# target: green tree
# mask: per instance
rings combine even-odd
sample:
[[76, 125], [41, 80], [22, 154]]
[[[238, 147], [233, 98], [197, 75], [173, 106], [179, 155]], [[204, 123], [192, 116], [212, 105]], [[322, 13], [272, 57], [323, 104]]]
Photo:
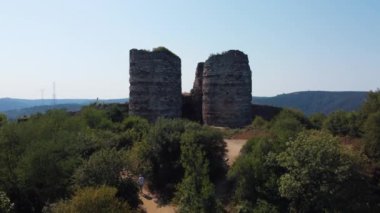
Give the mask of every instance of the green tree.
[[180, 163], [180, 146], [181, 136], [185, 131], [185, 122], [181, 120], [159, 119], [155, 123], [151, 128], [147, 137], [147, 148], [141, 157], [143, 161], [145, 157], [149, 158], [145, 162], [149, 165], [143, 165], [149, 169], [146, 175], [150, 181], [150, 188], [160, 194], [163, 202], [169, 201], [172, 197], [176, 186], [182, 178], [184, 173], [183, 169]]
[[292, 110], [290, 110], [284, 109], [286, 110], [282, 110], [280, 114], [276, 116], [274, 120], [272, 121], [271, 128], [270, 130], [276, 134], [282, 142], [283, 141], [287, 141], [290, 139], [294, 139], [300, 131], [301, 131], [305, 128], [309, 128], [311, 125], [306, 117], [300, 112]]
[[83, 213], [92, 213], [96, 212], [103, 213], [125, 213], [132, 212], [127, 202], [120, 201], [116, 196], [117, 190], [116, 188], [106, 186], [102, 186], [97, 188], [93, 187], [88, 187], [81, 189], [79, 189], [71, 199], [67, 201], [62, 201], [58, 203], [52, 207], [52, 212], [57, 213], [70, 213], [74, 212]]
[[267, 136], [260, 138], [256, 138], [249, 140], [243, 148], [240, 155], [233, 165], [228, 174], [228, 178], [234, 185], [233, 196], [236, 207], [239, 212], [253, 212], [254, 209], [260, 209], [265, 208], [258, 206], [260, 200], [264, 202], [269, 203], [277, 208], [284, 210], [287, 208], [287, 201], [280, 196], [278, 189], [278, 179], [285, 171], [279, 166], [276, 159], [277, 153], [281, 152], [284, 149], [285, 143], [276, 140], [273, 137]]
[[119, 184], [120, 176], [120, 172], [124, 169], [126, 165], [125, 160], [125, 152], [112, 149], [102, 149], [94, 154], [77, 169], [74, 176], [74, 180], [75, 184], [82, 187], [85, 186], [108, 185], [112, 186], [116, 186]]
[[218, 212], [217, 204], [216, 200], [214, 187], [209, 178], [209, 173], [208, 168], [209, 164], [205, 154], [199, 144], [196, 143], [197, 135], [190, 133], [186, 133], [182, 136], [181, 153], [181, 163], [185, 171], [185, 175], [178, 187], [178, 191], [176, 195], [176, 199], [178, 204], [179, 212], [185, 213], [200, 212], [198, 213], [214, 212]]
[[128, 201], [129, 205], [135, 209], [140, 203], [138, 196], [138, 188], [135, 182], [128, 178], [124, 179], [121, 178], [121, 172], [126, 166], [126, 151], [118, 151], [115, 149], [102, 149], [94, 154], [77, 169], [74, 175], [74, 182], [78, 187], [95, 186], [106, 185], [118, 188], [117, 196]]
[[364, 136], [365, 142], [364, 148], [365, 152], [369, 157], [374, 158], [378, 160], [380, 159], [380, 110], [379, 112], [370, 114], [365, 124], [365, 132]]
[[0, 213], [8, 213], [12, 212], [13, 208], [14, 205], [3, 191], [0, 191]]
[[336, 136], [336, 135], [343, 136], [347, 135], [350, 131], [349, 120], [347, 116], [347, 113], [342, 111], [338, 111], [331, 113], [326, 119], [324, 123], [324, 128], [326, 129], [332, 134]]
[[374, 92], [372, 91], [370, 91], [366, 100], [362, 106], [361, 108], [361, 112], [365, 115], [363, 116], [367, 116], [373, 113], [380, 111], [380, 90], [378, 90]]
[[314, 131], [301, 133], [297, 138], [289, 143], [287, 149], [278, 156], [278, 162], [288, 171], [279, 178], [279, 191], [281, 195], [291, 201], [291, 208], [298, 212], [324, 212], [337, 210], [342, 207], [338, 201], [342, 199], [343, 192], [353, 173], [352, 169], [354, 164], [344, 155], [340, 151], [337, 139], [325, 133]]
[[80, 111], [81, 115], [86, 122], [89, 127], [95, 129], [111, 129], [112, 127], [112, 121], [108, 119], [108, 117], [105, 111], [98, 109], [97, 109], [93, 106], [87, 106], [89, 107], [85, 107]]
[[314, 129], [321, 130], [323, 126], [323, 124], [326, 118], [326, 117], [327, 116], [322, 113], [316, 113], [312, 115], [309, 118], [310, 121]]
[[252, 127], [255, 129], [261, 130], [266, 129], [269, 127], [269, 122], [262, 118], [263, 117], [257, 116], [256, 116], [253, 121], [252, 123]]
[[1, 113], [0, 114], [0, 127], [1, 127], [7, 123], [7, 119], [6, 115], [5, 115]]

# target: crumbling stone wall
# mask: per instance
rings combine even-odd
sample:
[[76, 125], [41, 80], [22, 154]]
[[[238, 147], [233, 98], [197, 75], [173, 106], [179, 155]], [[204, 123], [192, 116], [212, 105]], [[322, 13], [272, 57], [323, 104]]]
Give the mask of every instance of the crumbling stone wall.
[[129, 110], [130, 114], [145, 117], [150, 121], [154, 121], [159, 117], [166, 117], [173, 118], [181, 116], [182, 99], [181, 92], [181, 62], [180, 58], [165, 48], [157, 48], [152, 51], [140, 50], [134, 49], [130, 50], [130, 71], [129, 69], [130, 80]]
[[191, 91], [191, 98], [193, 109], [193, 115], [192, 120], [199, 121], [197, 122], [203, 123], [202, 114], [202, 103], [203, 93], [202, 88], [203, 80], [203, 76], [204, 62], [199, 62], [201, 63], [198, 63], [196, 70], [195, 78], [192, 90]]
[[242, 127], [249, 124], [252, 118], [251, 113], [251, 102], [252, 98], [251, 93], [251, 72], [247, 55], [240, 51], [236, 50], [231, 50], [220, 54], [210, 56], [208, 60], [204, 63], [202, 89], [203, 94], [202, 103], [203, 122], [208, 125], [228, 127]]

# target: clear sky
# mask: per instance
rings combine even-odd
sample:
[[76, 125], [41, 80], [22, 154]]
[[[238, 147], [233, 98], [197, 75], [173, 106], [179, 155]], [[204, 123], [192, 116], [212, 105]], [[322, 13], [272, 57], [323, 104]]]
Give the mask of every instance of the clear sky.
[[250, 65], [253, 72], [253, 96], [270, 96], [278, 94], [304, 90], [327, 90], [331, 91], [374, 90], [380, 87], [380, 0], [320, 0], [316, 1], [300, 0], [291, 1], [217, 0], [133, 0], [0, 0], [0, 97], [7, 97], [39, 99], [43, 88], [45, 98], [52, 98], [52, 84], [55, 80], [57, 98], [126, 98], [129, 93], [129, 52], [130, 48], [149, 49], [159, 46], [165, 46], [182, 58], [182, 91], [189, 91], [192, 87], [197, 63], [206, 60], [211, 53], [216, 53], [231, 49], [239, 49], [249, 55]]

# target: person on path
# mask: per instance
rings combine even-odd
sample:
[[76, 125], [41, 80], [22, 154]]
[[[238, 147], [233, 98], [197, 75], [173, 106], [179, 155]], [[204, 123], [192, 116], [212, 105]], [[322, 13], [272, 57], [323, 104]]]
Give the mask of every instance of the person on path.
[[140, 174], [137, 182], [141, 193], [143, 192], [144, 178], [141, 174]]

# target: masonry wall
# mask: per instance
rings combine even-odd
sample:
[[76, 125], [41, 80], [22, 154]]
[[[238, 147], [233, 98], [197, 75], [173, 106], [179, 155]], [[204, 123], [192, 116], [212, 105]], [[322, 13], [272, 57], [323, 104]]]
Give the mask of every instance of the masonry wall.
[[243, 127], [251, 123], [252, 119], [251, 104], [252, 97], [251, 92], [251, 70], [249, 65], [248, 56], [242, 52], [237, 50], [231, 50], [220, 54], [210, 56], [208, 60], [205, 62], [203, 71], [202, 94], [202, 114], [204, 123], [208, 125], [234, 128]]
[[163, 48], [150, 51], [134, 49], [130, 50], [130, 71], [129, 69], [130, 79], [129, 114], [136, 115], [146, 118], [150, 121], [154, 121], [159, 117], [163, 117], [174, 118], [181, 117], [182, 98], [181, 93], [181, 59], [177, 56], [165, 48]]

